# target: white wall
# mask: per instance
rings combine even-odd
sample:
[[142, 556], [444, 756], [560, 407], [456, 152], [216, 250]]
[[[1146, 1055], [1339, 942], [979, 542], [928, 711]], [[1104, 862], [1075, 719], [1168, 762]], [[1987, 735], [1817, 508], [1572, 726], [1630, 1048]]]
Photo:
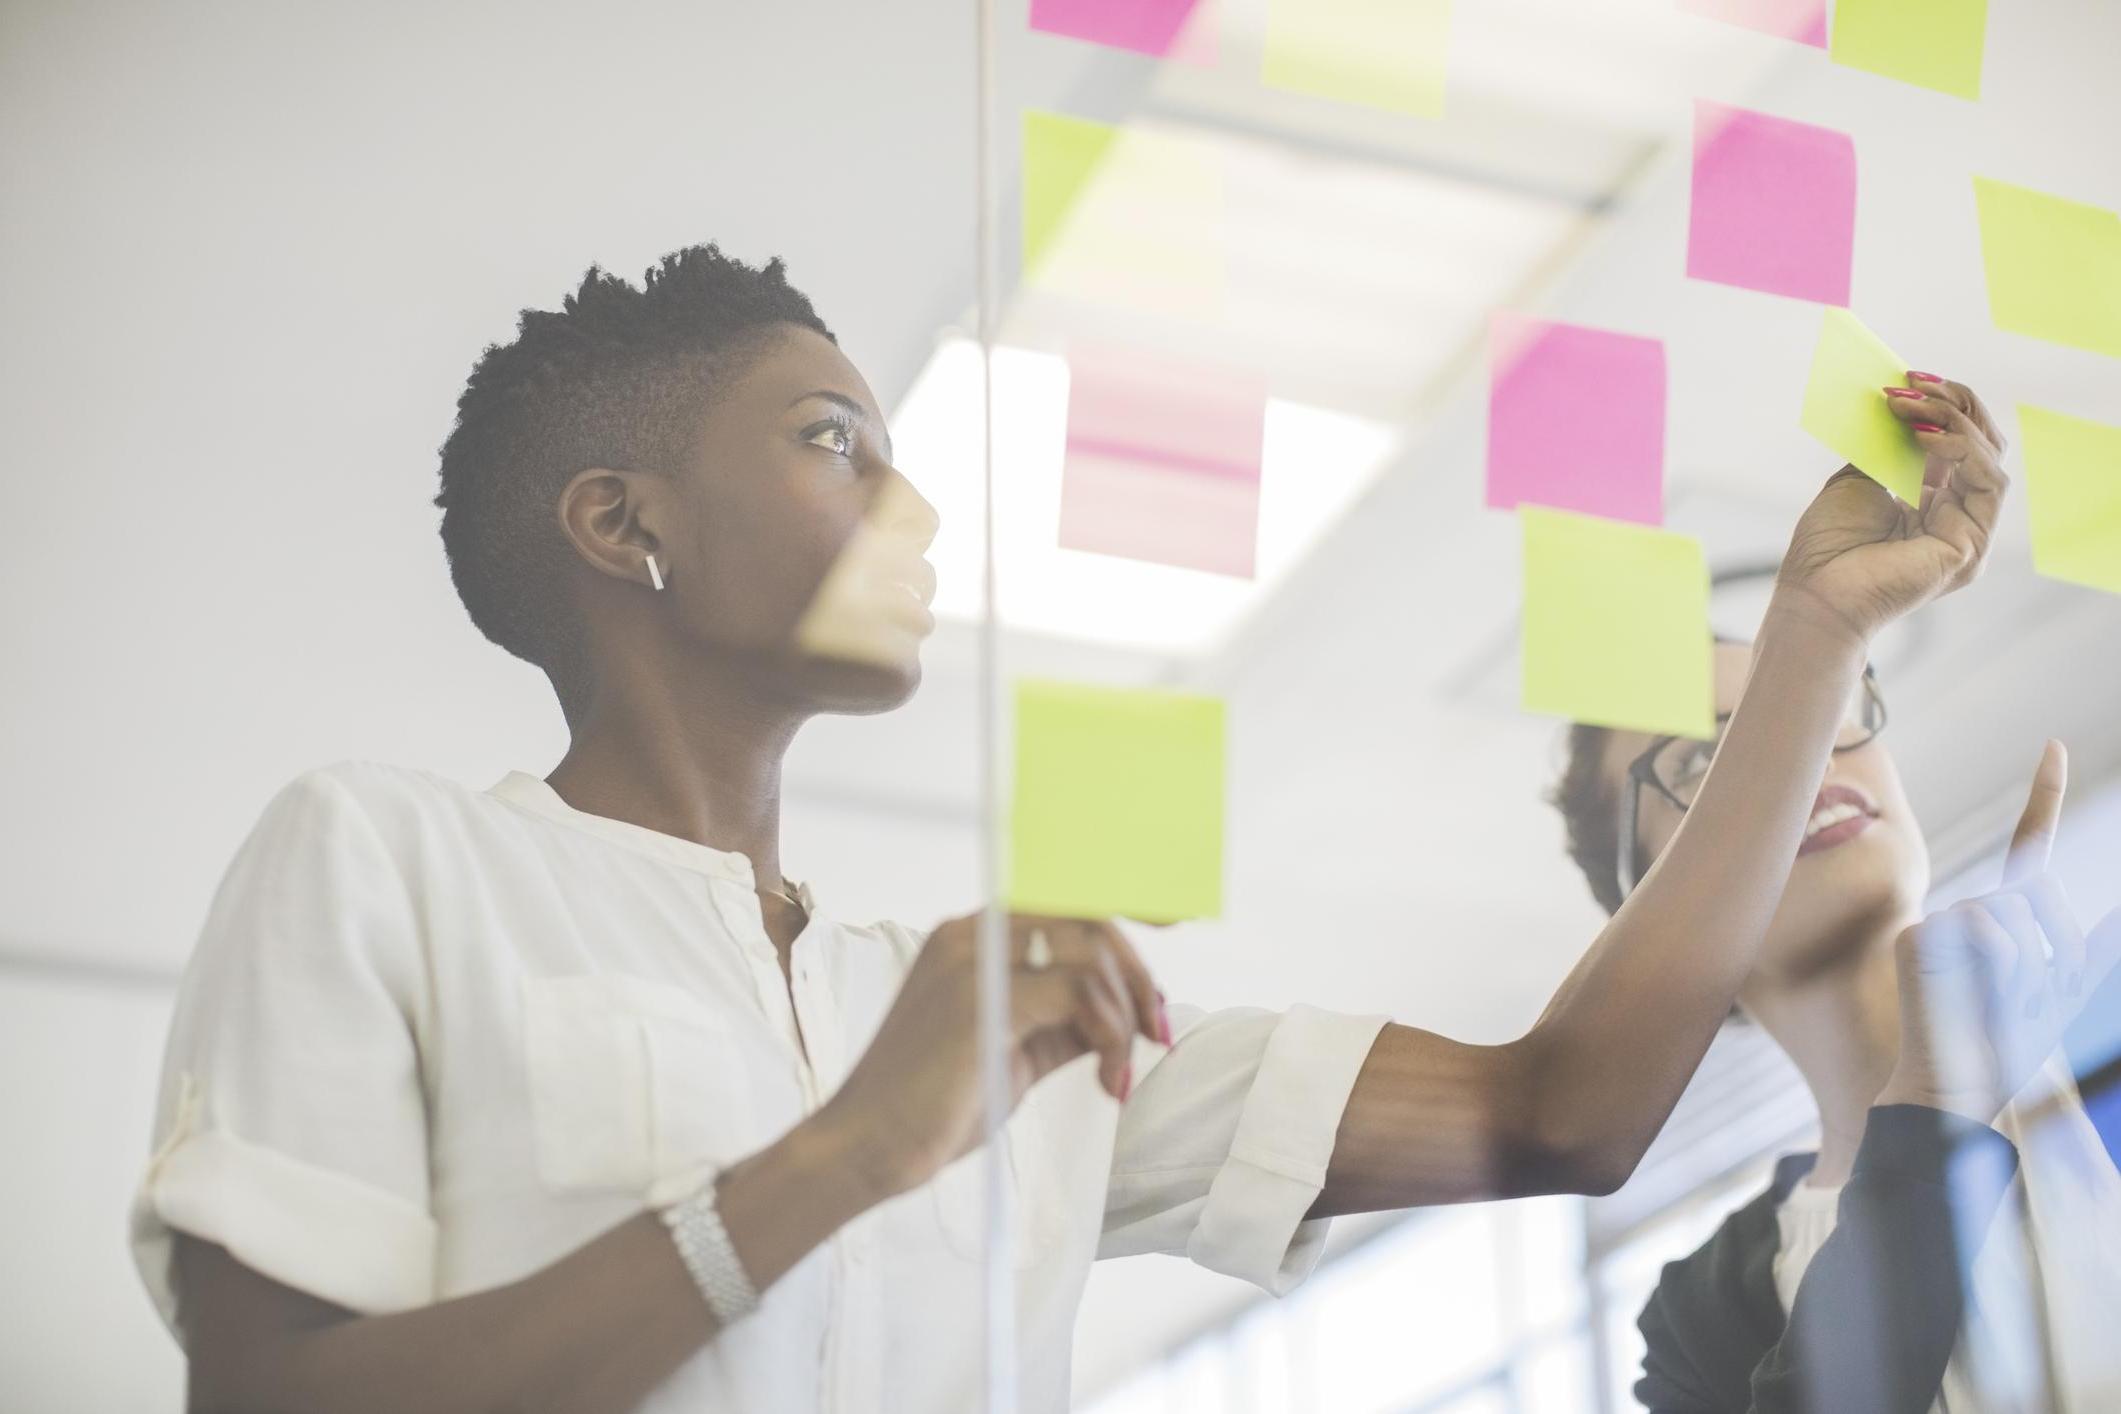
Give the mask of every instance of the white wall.
[[126, 1238], [128, 1204], [146, 1157], [157, 1075], [172, 997], [164, 985], [23, 971], [0, 963], [0, 1134], [9, 1136], [0, 1170], [0, 1376], [0, 1405], [21, 1413], [160, 1414], [181, 1408], [182, 1373], [178, 1353], [134, 1273]]

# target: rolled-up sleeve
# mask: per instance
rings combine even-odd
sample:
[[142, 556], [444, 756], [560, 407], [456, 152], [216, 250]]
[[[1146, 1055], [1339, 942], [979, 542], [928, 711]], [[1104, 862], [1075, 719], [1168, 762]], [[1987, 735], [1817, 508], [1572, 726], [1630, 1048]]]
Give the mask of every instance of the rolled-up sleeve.
[[1281, 1014], [1252, 1008], [1207, 1012], [1173, 1006], [1174, 1045], [1142, 1077], [1120, 1114], [1099, 1253], [1101, 1258], [1151, 1252], [1182, 1254], [1203, 1267], [1244, 1279], [1277, 1296], [1294, 1289], [1316, 1265], [1330, 1223], [1304, 1218], [1323, 1187], [1341, 1117], [1360, 1070], [1386, 1017], [1343, 1015], [1301, 1005]]
[[273, 799], [221, 881], [179, 997], [165, 1064], [153, 1151], [133, 1204], [130, 1233], [136, 1261], [154, 1302], [181, 1340], [171, 1264], [178, 1231], [224, 1247], [246, 1266], [287, 1285], [365, 1314], [404, 1309], [432, 1301], [436, 1226], [430, 1213], [426, 1113], [414, 1019], [423, 1006], [426, 973], [409, 892], [381, 837], [351, 791], [325, 769], [300, 776]]

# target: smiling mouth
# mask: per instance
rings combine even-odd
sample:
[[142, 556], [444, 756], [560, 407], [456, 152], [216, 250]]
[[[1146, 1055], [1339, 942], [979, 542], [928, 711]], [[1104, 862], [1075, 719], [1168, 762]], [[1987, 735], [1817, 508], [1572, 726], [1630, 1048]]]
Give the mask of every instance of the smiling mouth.
[[1880, 816], [1876, 806], [1861, 792], [1850, 787], [1835, 785], [1824, 788], [1817, 798], [1798, 852], [1800, 856], [1834, 848], [1864, 833]]

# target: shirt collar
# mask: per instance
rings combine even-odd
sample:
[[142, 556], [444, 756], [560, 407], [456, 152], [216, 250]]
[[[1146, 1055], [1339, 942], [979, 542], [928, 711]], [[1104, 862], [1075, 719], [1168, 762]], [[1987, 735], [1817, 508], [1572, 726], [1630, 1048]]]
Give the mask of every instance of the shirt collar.
[[[596, 836], [614, 844], [678, 866], [741, 884], [748, 890], [756, 887], [752, 862], [742, 854], [720, 850], [627, 821], [590, 813], [571, 806], [542, 776], [511, 769], [486, 792], [561, 825]], [[816, 899], [808, 883], [798, 883], [794, 890], [806, 913], [816, 912]]]

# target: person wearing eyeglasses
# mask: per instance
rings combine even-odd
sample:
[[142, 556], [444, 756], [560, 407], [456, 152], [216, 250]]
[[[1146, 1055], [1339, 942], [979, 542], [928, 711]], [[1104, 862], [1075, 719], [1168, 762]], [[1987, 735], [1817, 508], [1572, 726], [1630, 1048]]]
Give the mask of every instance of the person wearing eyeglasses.
[[[1768, 1189], [1734, 1213], [1698, 1251], [1666, 1267], [1640, 1321], [1647, 1348], [1637, 1395], [1655, 1414], [1826, 1411], [1980, 1414], [2024, 1410], [2083, 1414], [2121, 1408], [2121, 1345], [2111, 1334], [2121, 1303], [2121, 1183], [2057, 1050], [2061, 1034], [2121, 951], [2121, 910], [2082, 935], [2044, 861], [2065, 788], [2066, 758], [2058, 742], [2045, 750], [2000, 890], [1924, 919], [1931, 861], [1884, 736], [1887, 705], [1876, 674], [1867, 666], [1848, 704], [1764, 944], [1738, 995], [1733, 1024], [1759, 1024], [1793, 1060], [1819, 1109], [1820, 1148], [1780, 1160]], [[1568, 848], [1601, 905], [1615, 912], [1657, 872], [1657, 861], [1710, 783], [1719, 740], [1754, 668], [1750, 645], [1721, 641], [1715, 646], [1719, 737], [1701, 741], [1575, 725], [1555, 801], [1566, 819]]]

